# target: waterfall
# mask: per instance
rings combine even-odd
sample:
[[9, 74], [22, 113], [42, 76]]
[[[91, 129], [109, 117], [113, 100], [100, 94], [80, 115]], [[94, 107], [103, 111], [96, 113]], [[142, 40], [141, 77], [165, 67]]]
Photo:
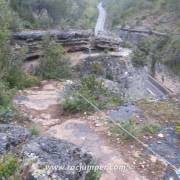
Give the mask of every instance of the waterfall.
[[95, 30], [95, 36], [96, 36], [100, 33], [104, 31], [105, 22], [106, 18], [106, 12], [103, 6], [102, 2], [100, 2], [97, 7], [98, 8], [99, 14], [96, 25]]

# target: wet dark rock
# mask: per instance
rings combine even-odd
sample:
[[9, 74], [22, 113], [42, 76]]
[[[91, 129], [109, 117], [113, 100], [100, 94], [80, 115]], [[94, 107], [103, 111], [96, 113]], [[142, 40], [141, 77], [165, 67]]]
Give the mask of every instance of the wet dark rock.
[[[35, 178], [35, 179], [39, 180], [43, 179], [44, 180], [48, 179], [63, 180], [65, 179], [70, 180], [84, 180], [86, 175], [86, 172], [82, 170], [73, 169], [69, 170], [66, 168], [68, 167], [86, 166], [90, 164], [92, 160], [92, 157], [88, 154], [84, 153], [76, 146], [63, 140], [58, 140], [53, 138], [45, 137], [36, 137], [38, 138], [34, 138], [24, 146], [22, 152], [25, 165], [26, 164], [31, 161], [30, 176]], [[53, 167], [65, 167], [64, 169], [53, 169]]]
[[0, 128], [0, 154], [5, 153], [12, 148], [17, 146], [18, 145], [26, 141], [31, 135], [31, 133], [26, 129], [25, 128], [13, 125], [8, 125], [4, 124], [2, 125], [1, 123]]

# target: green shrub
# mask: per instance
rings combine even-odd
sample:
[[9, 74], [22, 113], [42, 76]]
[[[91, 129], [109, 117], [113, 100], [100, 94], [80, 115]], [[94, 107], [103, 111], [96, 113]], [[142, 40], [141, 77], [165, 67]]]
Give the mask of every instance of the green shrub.
[[87, 174], [85, 178], [85, 180], [100, 180], [101, 176], [101, 171], [97, 170], [90, 170]]
[[148, 133], [153, 134], [157, 133], [160, 129], [160, 125], [156, 123], [148, 123], [144, 125], [142, 129], [143, 133]]
[[4, 106], [8, 106], [11, 100], [12, 96], [13, 92], [12, 94], [12, 91], [9, 90], [6, 84], [2, 81], [0, 81], [0, 107]]
[[176, 125], [176, 132], [179, 133], [180, 133], [180, 125]]
[[80, 95], [76, 92], [71, 92], [73, 93], [68, 93], [65, 97], [64, 104], [63, 102], [63, 107], [65, 111], [74, 113], [79, 112], [84, 110], [84, 111], [88, 110], [88, 111], [92, 110], [92, 108]]
[[0, 158], [0, 180], [11, 179], [11, 178], [16, 179], [17, 177], [17, 173], [19, 169], [20, 165], [19, 167], [19, 163], [17, 159], [14, 155], [10, 154], [2, 156]]
[[[131, 134], [134, 136], [138, 137], [140, 136], [140, 132], [139, 128], [138, 128], [135, 120], [133, 119], [128, 120], [123, 122], [120, 122], [119, 125], [110, 124], [110, 131], [117, 137], [121, 138], [125, 140], [133, 140], [133, 137], [128, 134], [128, 133], [123, 130], [124, 129], [126, 130]], [[123, 129], [120, 128], [121, 126]]]
[[113, 81], [114, 77], [113, 79], [113, 74], [111, 72], [107, 72], [106, 75], [106, 79], [111, 80]]
[[[123, 122], [117, 123], [117, 125], [111, 123], [109, 124], [110, 130], [115, 136], [121, 138], [125, 140], [133, 140], [135, 139], [131, 136], [132, 135], [136, 137], [140, 137], [146, 135], [153, 134], [157, 133], [160, 129], [160, 125], [156, 123], [152, 122], [147, 123], [145, 124], [139, 125], [134, 118], [128, 120]], [[129, 135], [128, 133], [123, 130], [124, 129], [128, 131], [131, 135]], [[120, 128], [121, 127], [123, 128]]]
[[8, 84], [10, 89], [14, 88], [21, 89], [28, 88], [34, 86], [39, 85], [40, 82], [36, 77], [25, 74], [21, 68], [22, 67], [13, 66], [11, 67], [10, 67], [9, 71], [8, 71], [6, 76], [5, 79], [6, 80]]
[[31, 129], [31, 134], [34, 136], [39, 136], [40, 134], [40, 130], [37, 126], [33, 126]]
[[13, 120], [16, 116], [16, 112], [13, 108], [11, 104], [12, 99], [16, 89], [21, 89], [29, 87], [35, 85], [37, 85], [38, 81], [35, 77], [32, 77], [24, 73], [22, 69], [22, 64], [21, 60], [23, 56], [22, 54], [18, 54], [14, 52], [10, 45], [10, 30], [12, 23], [11, 25], [13, 18], [12, 13], [9, 7], [8, 6], [8, 2], [4, 0], [0, 0], [0, 53], [0, 123], [6, 123]]
[[172, 71], [179, 74], [180, 72], [180, 58], [179, 54], [180, 50], [180, 38], [178, 37], [173, 37], [175, 38], [171, 38], [165, 45], [162, 52], [162, 57], [164, 61], [164, 63], [172, 69]]
[[150, 37], [148, 38], [144, 38], [139, 41], [136, 48], [135, 48], [133, 53], [132, 62], [134, 66], [143, 66], [148, 64], [148, 56], [149, 58], [152, 53], [153, 53], [156, 48], [155, 49], [156, 42], [155, 44], [155, 39], [154, 37]]
[[98, 167], [99, 167], [97, 164], [97, 162], [93, 160], [88, 167], [90, 168], [88, 170], [87, 168], [87, 173], [85, 179], [86, 180], [99, 180], [101, 177], [102, 172], [100, 170]]
[[93, 73], [97, 75], [101, 75], [103, 72], [103, 65], [99, 63], [96, 63], [91, 65], [92, 70], [92, 74]]
[[135, 67], [143, 66], [146, 65], [147, 61], [146, 60], [147, 57], [146, 54], [138, 49], [135, 49], [133, 53], [132, 62]]
[[51, 45], [45, 49], [44, 55], [41, 59], [39, 67], [36, 71], [37, 71], [37, 75], [44, 79], [63, 79], [70, 78], [71, 76], [71, 69], [69, 60], [64, 53], [64, 50], [62, 46], [56, 45]]
[[11, 106], [5, 107], [1, 106], [0, 109], [0, 123], [8, 123], [14, 120], [15, 120], [18, 115], [17, 111], [12, 107]]
[[[107, 90], [104, 86], [102, 81], [95, 79], [97, 78], [93, 75], [89, 75], [91, 76], [83, 77], [81, 80], [79, 87], [71, 92], [65, 95], [63, 106], [65, 111], [72, 112], [89, 111], [93, 111], [94, 109], [90, 103], [94, 104], [95, 105], [99, 108], [102, 109], [113, 105], [122, 103], [122, 99], [121, 98], [116, 96]], [[86, 100], [84, 99], [85, 97], [86, 99]]]

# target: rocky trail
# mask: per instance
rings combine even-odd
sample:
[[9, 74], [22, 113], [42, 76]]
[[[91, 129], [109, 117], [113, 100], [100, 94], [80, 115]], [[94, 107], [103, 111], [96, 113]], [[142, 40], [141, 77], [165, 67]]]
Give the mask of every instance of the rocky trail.
[[[62, 17], [66, 9], [71, 12], [70, 16], [58, 18], [60, 24], [55, 25], [54, 12], [48, 13], [51, 8], [46, 7], [48, 12], [37, 9], [39, 14], [32, 22], [26, 23], [26, 18], [21, 17], [18, 8], [9, 8], [2, 13], [2, 24], [3, 30], [0, 35], [2, 41], [0, 49], [2, 55], [0, 64], [3, 71], [0, 83], [0, 180], [8, 179], [31, 180], [143, 180], [180, 180], [180, 100], [179, 96], [180, 88], [179, 78], [174, 74], [176, 66], [176, 58], [178, 57], [179, 41], [174, 38], [177, 34], [168, 34], [160, 32], [160, 27], [154, 27], [152, 18], [157, 19], [153, 15], [157, 10], [159, 18], [157, 22], [162, 21], [164, 30], [168, 32], [165, 21], [175, 22], [171, 17], [168, 21], [168, 13], [161, 17], [158, 8], [146, 17], [142, 14], [142, 18], [135, 16], [131, 23], [126, 17], [135, 11], [128, 11], [122, 15], [125, 5], [113, 2], [113, 8], [104, 0], [100, 0], [91, 10], [90, 3], [87, 10], [79, 1], [70, 7], [70, 1], [62, 3], [57, 9], [61, 7]], [[13, 14], [17, 16], [17, 22], [11, 23], [4, 15], [10, 10], [14, 10]], [[93, 9], [97, 7], [99, 13], [96, 26], [92, 27], [93, 23], [88, 22], [89, 17], [93, 22], [97, 14]], [[78, 9], [87, 13], [82, 13], [83, 18], [81, 23], [81, 15], [76, 15]], [[77, 22], [70, 18], [73, 14], [78, 18]], [[37, 15], [33, 4], [32, 17]], [[15, 6], [16, 2], [11, 3], [7, 2], [7, 6]], [[159, 2], [159, 6], [165, 7], [166, 2]], [[47, 28], [43, 27], [46, 21], [50, 23]], [[146, 2], [150, 10], [150, 6], [155, 2]], [[115, 8], [116, 4], [123, 7], [119, 10]], [[0, 9], [4, 9], [3, 5], [0, 0]], [[46, 12], [48, 17], [42, 19], [39, 15], [46, 16]], [[22, 60], [22, 65], [18, 60], [16, 64], [15, 59]], [[37, 3], [38, 8], [42, 2]], [[91, 13], [95, 14], [91, 19]], [[15, 24], [21, 24], [17, 28]], [[138, 4], [134, 6], [139, 9]], [[73, 27], [67, 23], [72, 23]], [[120, 17], [122, 22], [118, 21]]]
[[[95, 36], [90, 32], [77, 31], [73, 32], [45, 31], [40, 31], [22, 32], [14, 34], [15, 49], [17, 50], [24, 46], [29, 48], [29, 53], [24, 64], [24, 68], [27, 72], [32, 67], [38, 66], [38, 58], [42, 56], [41, 52], [43, 47], [40, 43], [45, 35], [49, 35], [55, 38], [55, 42], [64, 46], [71, 63], [72, 68], [79, 68], [78, 78], [89, 74], [93, 74], [94, 70], [102, 70], [98, 77], [104, 80], [104, 84], [107, 89], [118, 94], [128, 99], [128, 103], [110, 109], [107, 112], [90, 114], [88, 113], [67, 114], [63, 112], [63, 99], [69, 85], [76, 82], [72, 80], [62, 81], [58, 81], [50, 80], [41, 82], [40, 86], [25, 90], [18, 93], [14, 100], [14, 104], [20, 111], [27, 115], [33, 125], [37, 126], [43, 136], [29, 142], [27, 147], [27, 151], [34, 152], [40, 157], [42, 152], [48, 152], [48, 158], [53, 160], [53, 164], [57, 161], [61, 163], [62, 158], [58, 157], [54, 159], [54, 154], [49, 149], [53, 151], [58, 154], [67, 154], [67, 152], [59, 152], [64, 145], [64, 141], [71, 144], [69, 150], [74, 145], [84, 152], [90, 154], [96, 160], [98, 165], [102, 168], [101, 180], [142, 180], [149, 179], [158, 180], [164, 178], [165, 180], [172, 177], [178, 177], [171, 174], [169, 169], [164, 177], [165, 164], [161, 163], [157, 157], [153, 156], [142, 147], [138, 147], [137, 142], [124, 143], [115, 141], [119, 138], [108, 137], [110, 133], [105, 116], [106, 114], [118, 122], [129, 119], [134, 116], [138, 118], [140, 124], [147, 120], [145, 113], [132, 102], [148, 97], [150, 98], [154, 97], [156, 100], [165, 98], [170, 92], [160, 82], [148, 75], [147, 70], [134, 68], [131, 62], [131, 49], [121, 47], [122, 40], [112, 35], [105, 36], [104, 27], [106, 17], [106, 13], [101, 2], [98, 7], [99, 11], [99, 16], [95, 30]], [[174, 135], [173, 143], [170, 143], [169, 134], [163, 131], [163, 139], [158, 139], [156, 134], [150, 137], [146, 134], [142, 137], [142, 141], [147, 143], [155, 152], [174, 164], [179, 164], [179, 157], [178, 148], [176, 144], [176, 135], [172, 126], [172, 131]], [[112, 80], [107, 78], [107, 72], [112, 72]], [[87, 162], [87, 158], [80, 158], [83, 162]], [[69, 157], [68, 163], [74, 164]], [[65, 178], [69, 175], [65, 170]], [[35, 148], [30, 148], [35, 143]], [[74, 156], [72, 151], [72, 157], [75, 158]], [[73, 180], [79, 178], [71, 178]], [[71, 176], [74, 173], [70, 172]], [[48, 162], [46, 158], [45, 162]]]
[[129, 180], [133, 179], [137, 180], [146, 179], [133, 169], [133, 167], [124, 160], [120, 152], [114, 147], [109, 144], [107, 139], [102, 135], [105, 130], [105, 126], [103, 126], [102, 122], [94, 122], [86, 115], [82, 115], [66, 116], [64, 117], [60, 103], [64, 91], [63, 89], [65, 83], [61, 82], [51, 81], [45, 81], [41, 83], [41, 87], [33, 88], [19, 93], [15, 98], [14, 102], [19, 109], [24, 112], [28, 114], [31, 118], [33, 123], [38, 124], [43, 134], [47, 136], [65, 140], [79, 146], [83, 150], [93, 155], [97, 161], [99, 165], [106, 167], [115, 167], [119, 166], [120, 170], [110, 170], [108, 169], [103, 171], [101, 179], [104, 180]]

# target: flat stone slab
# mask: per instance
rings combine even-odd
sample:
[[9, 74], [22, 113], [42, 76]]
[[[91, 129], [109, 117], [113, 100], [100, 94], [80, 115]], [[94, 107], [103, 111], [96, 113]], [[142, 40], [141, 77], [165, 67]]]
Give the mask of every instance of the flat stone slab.
[[14, 100], [14, 103], [18, 105], [23, 105], [27, 108], [39, 111], [45, 110], [49, 108], [50, 106], [57, 105], [60, 103], [60, 97], [62, 96], [63, 90], [63, 84], [57, 84], [56, 82], [52, 82], [52, 84], [50, 84], [47, 82], [44, 84], [43, 84], [41, 88], [34, 90], [35, 89], [31, 89], [24, 91], [24, 94], [22, 95], [17, 96]]

